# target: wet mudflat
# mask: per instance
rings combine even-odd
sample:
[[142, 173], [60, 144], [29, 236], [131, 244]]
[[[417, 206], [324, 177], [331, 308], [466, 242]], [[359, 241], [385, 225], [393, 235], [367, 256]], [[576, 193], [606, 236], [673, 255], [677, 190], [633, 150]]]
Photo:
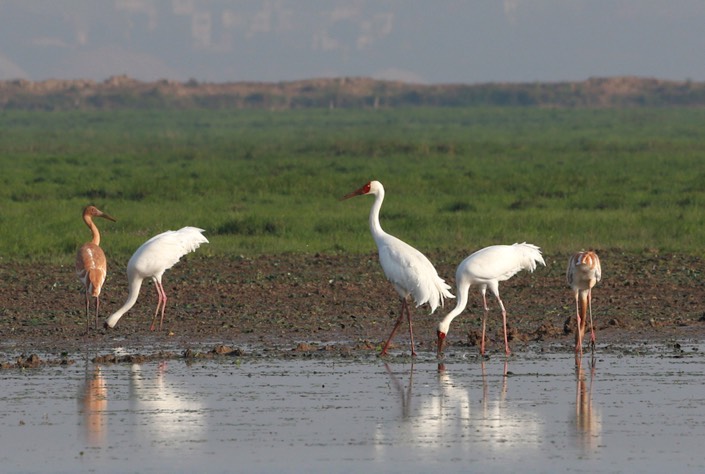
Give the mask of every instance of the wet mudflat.
[[452, 351], [442, 365], [427, 351], [413, 363], [406, 357], [391, 357], [386, 362], [369, 353], [348, 357], [228, 358], [200, 361], [174, 360], [129, 364], [96, 364], [87, 360], [70, 365], [26, 370], [14, 369], [1, 372], [0, 461], [4, 472], [234, 472], [279, 472], [303, 469], [312, 472], [425, 472], [440, 468], [445, 472], [532, 472], [536, 471], [597, 472], [663, 472], [674, 467], [692, 472], [705, 470], [705, 376], [705, 345], [682, 343], [681, 348], [670, 345], [599, 346], [594, 366], [586, 354], [577, 369], [571, 353], [560, 348], [530, 346], [507, 360], [499, 355], [482, 362], [474, 352]]

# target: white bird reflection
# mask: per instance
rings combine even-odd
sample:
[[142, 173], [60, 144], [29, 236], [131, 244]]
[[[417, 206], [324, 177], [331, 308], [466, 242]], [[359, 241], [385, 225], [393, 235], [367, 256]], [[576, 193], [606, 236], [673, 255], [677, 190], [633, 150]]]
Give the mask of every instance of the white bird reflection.
[[183, 441], [199, 441], [205, 439], [206, 430], [203, 404], [191, 394], [179, 387], [174, 381], [170, 380], [167, 368], [167, 362], [160, 362], [154, 371], [148, 370], [140, 364], [131, 365], [129, 396], [131, 411], [135, 419], [135, 429], [143, 434], [145, 441], [155, 444], [168, 444]]
[[[454, 436], [459, 432], [470, 428], [470, 398], [467, 389], [455, 387], [439, 364], [438, 377], [440, 391], [430, 396], [422, 398], [413, 396], [413, 378], [414, 368], [413, 363], [409, 369], [408, 382], [405, 386], [398, 376], [394, 374], [389, 365], [385, 363], [385, 368], [390, 378], [390, 383], [398, 395], [401, 416], [398, 421], [378, 423], [375, 433], [375, 444], [381, 451], [386, 446], [393, 446], [399, 443], [411, 443], [417, 446], [426, 447], [437, 447], [448, 440], [444, 436]], [[413, 405], [418, 401], [419, 406]]]
[[481, 377], [465, 376], [462, 383], [456, 383], [444, 364], [437, 364], [437, 387], [422, 385], [423, 394], [414, 396], [413, 383], [413, 366], [409, 369], [408, 384], [404, 385], [398, 376], [385, 364], [391, 383], [398, 395], [402, 414], [399, 419], [377, 424], [375, 440], [379, 450], [384, 450], [385, 446], [392, 445], [393, 441], [412, 444], [416, 447], [433, 449], [443, 446], [454, 445], [463, 451], [477, 451], [479, 442], [483, 444], [483, 449], [492, 448], [503, 450], [513, 446], [519, 446], [523, 449], [540, 449], [543, 425], [537, 412], [507, 400], [508, 382], [508, 370], [505, 362], [500, 385], [495, 385], [488, 379], [483, 361], [481, 365]]
[[401, 417], [403, 419], [407, 419], [410, 414], [410, 404], [412, 395], [413, 377], [413, 362], [410, 367], [409, 372], [408, 384], [405, 388], [403, 384], [392, 371], [389, 364], [385, 363], [385, 368], [390, 378], [390, 381], [397, 391], [400, 397]]
[[84, 383], [78, 396], [79, 408], [79, 412], [83, 418], [82, 422], [84, 438], [87, 443], [94, 446], [101, 446], [105, 444], [107, 428], [107, 420], [108, 392], [106, 383], [100, 367], [95, 365], [90, 371], [88, 361], [86, 364]]
[[505, 360], [503, 369], [502, 380], [498, 394], [491, 396], [484, 359], [481, 364], [483, 392], [482, 401], [482, 415], [478, 421], [478, 429], [484, 441], [489, 442], [490, 448], [496, 448], [502, 450], [516, 446], [531, 447], [539, 450], [542, 439], [542, 429], [543, 424], [539, 414], [532, 410], [526, 409], [520, 405], [507, 400], [509, 375], [508, 368], [508, 361]]
[[576, 364], [575, 369], [576, 383], [575, 419], [576, 433], [579, 447], [586, 452], [593, 451], [600, 443], [602, 428], [602, 422], [600, 413], [598, 408], [593, 405], [592, 393], [595, 371], [595, 367], [594, 358], [590, 366], [590, 373], [589, 384], [587, 381], [587, 377], [580, 358], [576, 356]]

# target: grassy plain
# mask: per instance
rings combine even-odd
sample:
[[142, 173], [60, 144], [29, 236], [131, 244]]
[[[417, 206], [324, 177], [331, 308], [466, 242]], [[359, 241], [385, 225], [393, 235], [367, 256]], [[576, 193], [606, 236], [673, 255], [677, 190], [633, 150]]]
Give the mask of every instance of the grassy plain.
[[384, 228], [425, 252], [464, 254], [490, 244], [529, 241], [542, 247], [547, 254], [564, 253], [588, 247], [640, 252], [646, 249], [702, 255], [705, 238], [705, 109], [675, 109], [406, 108], [393, 110], [208, 111], [204, 110], [165, 110], [74, 112], [3, 112], [0, 116], [0, 260], [6, 262], [48, 261], [70, 265], [77, 247], [90, 236], [79, 215], [88, 202], [117, 217], [118, 223], [98, 220], [108, 258], [122, 262], [147, 238], [162, 231], [190, 225], [204, 228], [211, 244], [198, 249], [200, 255], [216, 257], [286, 253], [364, 253], [374, 250], [367, 223], [371, 196], [341, 202], [338, 198], [373, 178], [383, 182], [388, 193], [380, 216]]

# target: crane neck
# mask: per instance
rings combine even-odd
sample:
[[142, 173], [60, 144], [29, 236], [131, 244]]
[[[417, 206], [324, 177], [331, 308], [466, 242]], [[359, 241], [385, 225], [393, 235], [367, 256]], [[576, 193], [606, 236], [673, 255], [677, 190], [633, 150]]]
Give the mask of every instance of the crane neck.
[[457, 299], [455, 308], [446, 315], [442, 320], [439, 325], [449, 328], [450, 325], [453, 320], [464, 311], [468, 302], [468, 289], [462, 290], [459, 287], [456, 295]]
[[369, 221], [371, 232], [374, 237], [379, 236], [385, 234], [381, 226], [379, 218], [381, 206], [385, 196], [384, 189], [379, 189], [375, 194], [375, 200], [371, 208], [370, 212]]
[[99, 247], [100, 241], [100, 234], [97, 227], [94, 223], [90, 215], [86, 214], [82, 217], [84, 221], [91, 231], [92, 235], [92, 243]]
[[107, 325], [111, 328], [115, 326], [121, 317], [134, 306], [138, 298], [143, 278], [136, 276], [132, 277], [128, 275], [129, 284], [128, 293], [128, 298], [121, 308], [120, 308], [109, 317], [106, 320]]

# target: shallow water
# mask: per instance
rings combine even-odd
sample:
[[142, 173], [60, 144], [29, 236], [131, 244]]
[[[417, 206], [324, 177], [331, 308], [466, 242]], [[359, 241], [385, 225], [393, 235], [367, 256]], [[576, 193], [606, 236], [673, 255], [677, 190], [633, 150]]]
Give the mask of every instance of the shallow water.
[[557, 472], [663, 472], [669, 469], [696, 472], [705, 470], [705, 347], [691, 344], [681, 352], [665, 349], [631, 350], [600, 353], [593, 367], [584, 356], [581, 370], [576, 370], [572, 354], [563, 353], [530, 353], [484, 361], [458, 354], [441, 365], [426, 353], [414, 365], [404, 358], [387, 363], [372, 356], [354, 359], [232, 359], [188, 364], [182, 360], [131, 365], [96, 366], [88, 362], [66, 367], [0, 372], [0, 462], [3, 472], [91, 472], [277, 472], [299, 470], [314, 472], [460, 472]]

